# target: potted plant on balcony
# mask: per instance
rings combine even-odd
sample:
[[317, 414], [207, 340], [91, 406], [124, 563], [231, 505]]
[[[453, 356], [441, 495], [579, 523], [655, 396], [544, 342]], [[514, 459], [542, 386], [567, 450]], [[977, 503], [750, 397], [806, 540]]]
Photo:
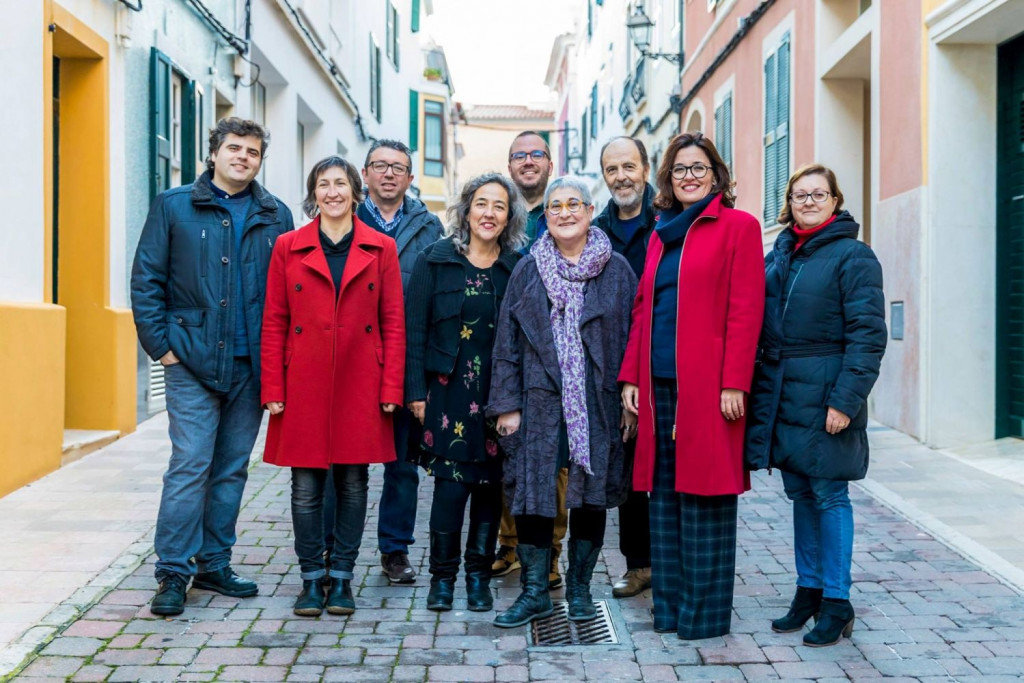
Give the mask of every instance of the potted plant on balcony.
[[423, 75], [427, 80], [434, 81], [441, 81], [443, 75], [441, 70], [435, 67], [428, 67], [423, 70]]

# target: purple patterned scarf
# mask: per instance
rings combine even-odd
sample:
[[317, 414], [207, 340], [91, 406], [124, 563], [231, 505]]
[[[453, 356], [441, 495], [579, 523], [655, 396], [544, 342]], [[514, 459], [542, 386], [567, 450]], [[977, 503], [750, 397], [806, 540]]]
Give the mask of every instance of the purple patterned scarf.
[[541, 278], [551, 304], [550, 318], [562, 379], [562, 402], [567, 431], [570, 459], [589, 474], [593, 474], [590, 464], [589, 424], [587, 412], [585, 383], [586, 373], [585, 355], [580, 332], [580, 324], [587, 281], [599, 275], [611, 257], [612, 249], [609, 238], [603, 231], [595, 227], [590, 227], [586, 243], [578, 262], [574, 265], [559, 252], [550, 234], [546, 232], [540, 237], [530, 250], [536, 261]]

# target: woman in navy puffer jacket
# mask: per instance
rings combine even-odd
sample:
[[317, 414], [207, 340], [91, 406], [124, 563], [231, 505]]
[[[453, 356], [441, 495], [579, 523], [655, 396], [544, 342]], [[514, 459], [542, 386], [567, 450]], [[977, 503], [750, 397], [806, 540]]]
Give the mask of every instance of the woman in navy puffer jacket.
[[749, 469], [780, 468], [786, 494], [793, 501], [797, 591], [788, 614], [771, 624], [776, 633], [798, 631], [813, 616], [817, 616], [815, 628], [802, 639], [809, 646], [831, 645], [852, 632], [854, 612], [849, 599], [853, 538], [853, 512], [848, 493], [848, 481], [864, 478], [868, 467], [867, 398], [877, 378], [886, 343], [881, 267], [870, 247], [856, 239], [860, 228], [848, 211], [842, 211], [843, 198], [832, 170], [818, 164], [799, 168], [789, 181], [779, 222], [786, 226], [766, 259], [766, 306], [760, 345], [760, 365], [751, 394], [744, 455]]

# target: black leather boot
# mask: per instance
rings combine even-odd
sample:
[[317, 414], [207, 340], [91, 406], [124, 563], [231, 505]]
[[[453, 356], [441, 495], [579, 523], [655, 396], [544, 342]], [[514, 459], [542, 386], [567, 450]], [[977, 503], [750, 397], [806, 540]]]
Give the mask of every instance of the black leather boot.
[[184, 606], [189, 578], [183, 575], [172, 573], [161, 577], [158, 589], [150, 604], [151, 613], [163, 616], [172, 616], [180, 614], [184, 611]]
[[826, 599], [821, 602], [820, 614], [814, 628], [803, 637], [804, 644], [810, 647], [822, 647], [836, 644], [842, 636], [849, 638], [852, 634], [855, 618], [854, 610], [849, 600]]
[[490, 588], [491, 568], [494, 561], [494, 549], [497, 532], [497, 526], [490, 522], [480, 523], [474, 521], [471, 517], [465, 552], [465, 578], [468, 610], [478, 612], [493, 610], [493, 595]]
[[327, 598], [327, 610], [329, 614], [338, 615], [349, 615], [355, 613], [355, 604], [350, 579], [331, 579], [330, 587]]
[[809, 588], [798, 586], [795, 596], [786, 615], [772, 621], [772, 631], [779, 633], [788, 633], [800, 630], [810, 618], [818, 614], [822, 600], [822, 589]]
[[296, 615], [303, 616], [318, 616], [322, 613], [325, 603], [325, 596], [323, 584], [324, 578], [303, 581], [303, 587], [293, 606], [293, 611]]
[[566, 598], [568, 605], [568, 619], [575, 621], [584, 621], [595, 618], [597, 613], [590, 590], [591, 581], [601, 548], [587, 540], [578, 540], [570, 538], [568, 545], [569, 564], [566, 576]]
[[431, 574], [430, 587], [427, 598], [427, 609], [435, 611], [447, 611], [452, 609], [455, 582], [458, 570], [461, 535], [459, 532], [443, 532], [430, 530], [430, 541], [429, 570]]
[[551, 547], [541, 548], [520, 543], [517, 547], [517, 552], [521, 565], [521, 578], [522, 592], [510, 608], [497, 616], [493, 622], [495, 626], [506, 628], [518, 627], [536, 619], [543, 618], [552, 615], [553, 607], [548, 590], [548, 576], [550, 568]]

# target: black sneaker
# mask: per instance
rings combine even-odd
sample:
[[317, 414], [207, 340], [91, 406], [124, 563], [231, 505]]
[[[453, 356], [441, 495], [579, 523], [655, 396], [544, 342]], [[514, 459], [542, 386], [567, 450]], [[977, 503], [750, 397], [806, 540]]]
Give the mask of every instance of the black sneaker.
[[158, 589], [150, 604], [151, 613], [163, 616], [179, 615], [183, 612], [188, 581], [187, 577], [173, 573], [164, 576], [160, 582]]
[[197, 574], [193, 580], [193, 588], [210, 590], [231, 597], [251, 597], [258, 594], [258, 585], [252, 581], [238, 576], [229, 566], [215, 571], [205, 572]]
[[416, 578], [416, 573], [409, 563], [407, 554], [402, 552], [394, 553], [382, 553], [381, 558], [381, 562], [383, 569], [383, 573], [387, 575], [390, 583], [405, 584], [414, 583]]

